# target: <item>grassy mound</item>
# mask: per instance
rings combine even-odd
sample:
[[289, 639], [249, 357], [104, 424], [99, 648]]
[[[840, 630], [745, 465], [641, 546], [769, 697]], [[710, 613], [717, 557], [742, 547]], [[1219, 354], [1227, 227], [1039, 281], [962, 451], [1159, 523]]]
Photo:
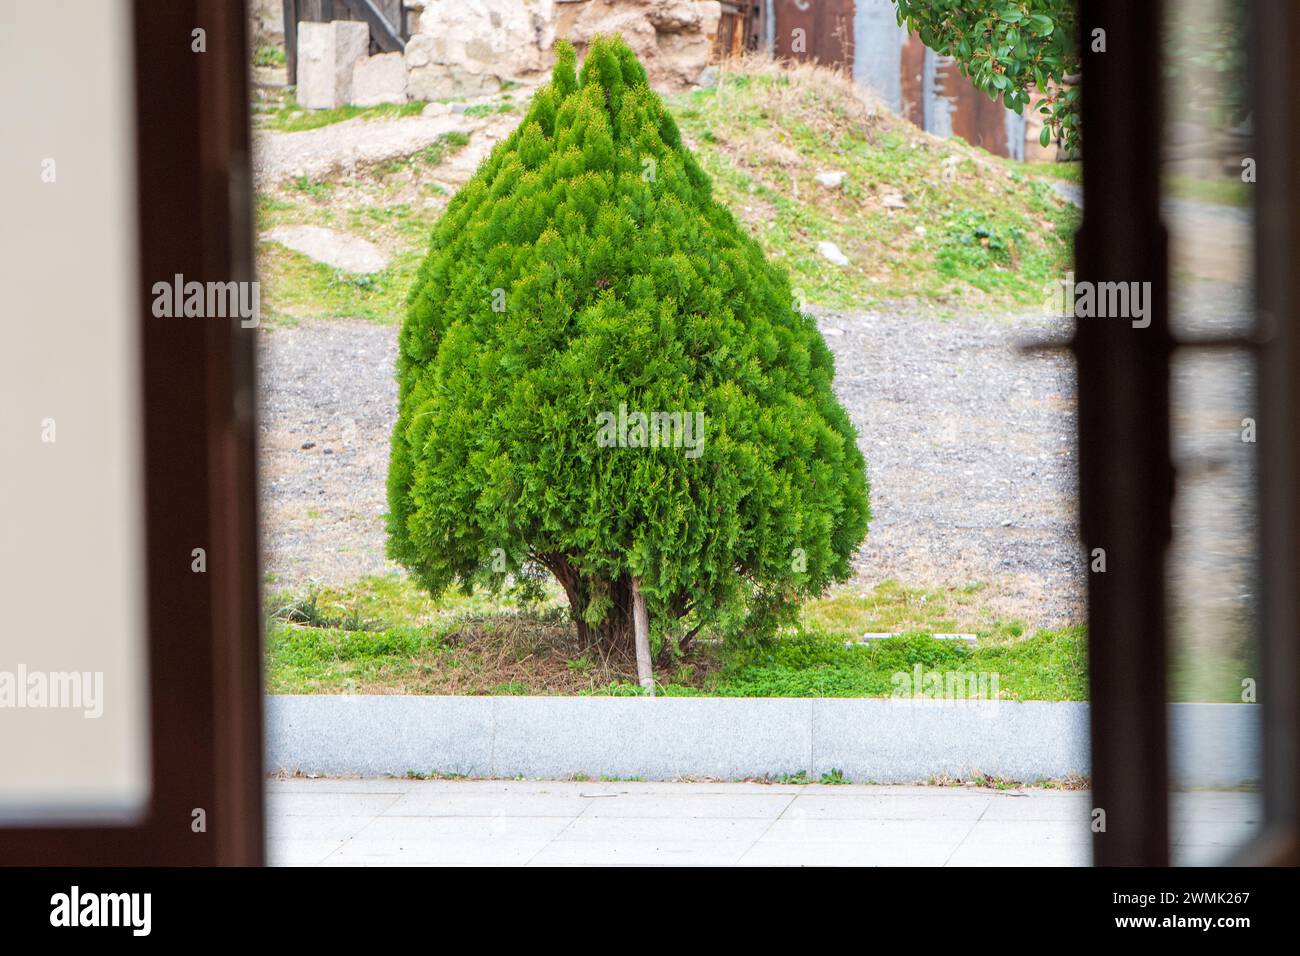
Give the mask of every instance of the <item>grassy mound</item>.
[[[788, 270], [809, 306], [834, 309], [864, 308], [904, 298], [940, 311], [996, 310], [1041, 304], [1043, 285], [1067, 270], [1070, 237], [1079, 212], [1059, 199], [1049, 186], [1056, 169], [1017, 166], [957, 140], [932, 137], [881, 106], [840, 73], [810, 65], [786, 67], [748, 57], [722, 71], [719, 87], [670, 96], [665, 99], [696, 159], [714, 181], [715, 198], [731, 210], [774, 262]], [[341, 274], [270, 242], [259, 249], [264, 311], [271, 320], [294, 321], [319, 317], [355, 317], [387, 323], [399, 323], [430, 234], [451, 196], [437, 181], [442, 167], [466, 142], [456, 140], [416, 156], [319, 182], [293, 181], [258, 196], [258, 228], [303, 223], [354, 231], [393, 252], [393, 266], [367, 277]], [[836, 242], [851, 264], [835, 267], [817, 251], [822, 241]], [[832, 169], [846, 173], [842, 186], [832, 189], [817, 184], [816, 174]], [[503, 103], [523, 117], [527, 91], [514, 90]]]
[[[1078, 212], [1055, 195], [1048, 182], [1024, 174], [961, 140], [936, 138], [889, 111], [841, 73], [811, 65], [786, 66], [752, 56], [722, 71], [718, 86], [669, 99], [684, 136], [714, 180], [718, 199], [737, 212], [770, 257], [787, 268], [810, 302], [836, 309], [862, 308], [890, 299], [911, 298], [933, 305], [966, 310], [1040, 304], [1044, 286], [1065, 271]], [[851, 263], [836, 267], [817, 252], [821, 241], [835, 242]], [[827, 188], [816, 181], [818, 172], [845, 172], [841, 187]]]

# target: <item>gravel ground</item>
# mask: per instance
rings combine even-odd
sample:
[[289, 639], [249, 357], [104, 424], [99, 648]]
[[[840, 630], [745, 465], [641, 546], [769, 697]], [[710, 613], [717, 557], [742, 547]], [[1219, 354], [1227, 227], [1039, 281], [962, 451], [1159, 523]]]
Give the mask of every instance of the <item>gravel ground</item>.
[[[1081, 621], [1083, 561], [1075, 536], [1074, 386], [1071, 362], [1063, 355], [1021, 356], [1014, 345], [1032, 334], [1033, 319], [1010, 317], [927, 319], [898, 311], [824, 315], [820, 322], [838, 362], [836, 390], [858, 429], [872, 484], [873, 522], [857, 559], [855, 585], [866, 587], [891, 577], [910, 585], [986, 583], [986, 596], [998, 612], [1042, 627]], [[262, 485], [265, 563], [277, 586], [300, 587], [310, 581], [339, 584], [394, 569], [384, 558], [385, 480], [389, 437], [397, 401], [393, 374], [397, 329], [363, 322], [332, 321], [263, 329], [261, 334]]]
[[259, 329], [260, 487], [264, 566], [277, 586], [298, 588], [309, 582], [347, 584], [362, 576], [392, 570], [385, 557], [386, 480], [390, 432], [396, 416], [397, 392], [394, 374], [397, 328], [355, 320], [311, 322], [297, 327], [263, 327]]
[[855, 561], [858, 579], [868, 586], [890, 577], [908, 584], [963, 584], [977, 581], [989, 586], [985, 596], [999, 613], [1042, 627], [1081, 621], [1083, 555], [1077, 543], [1074, 380], [1072, 361], [1064, 353], [1021, 354], [1019, 343], [1043, 336], [1041, 318], [1012, 316], [927, 320], [901, 312], [823, 316], [820, 324], [837, 358], [836, 391], [859, 431], [859, 443], [868, 462], [873, 517], [868, 536]]
[[[1020, 354], [1017, 343], [1042, 336], [1046, 320], [1036, 315], [990, 315], [937, 319], [899, 309], [819, 317], [820, 325], [837, 358], [836, 391], [857, 426], [872, 485], [873, 522], [856, 560], [855, 586], [866, 588], [890, 577], [911, 585], [984, 583], [984, 596], [997, 613], [1041, 627], [1080, 622], [1086, 569], [1076, 535], [1075, 387], [1072, 361], [1066, 353]], [[361, 576], [395, 570], [383, 557], [388, 441], [397, 402], [393, 370], [397, 329], [353, 320], [261, 329], [262, 496], [265, 565], [278, 585], [297, 589], [312, 581], [346, 585]], [[1195, 643], [1211, 639], [1250, 610], [1253, 586], [1255, 446], [1241, 441], [1241, 419], [1253, 415], [1253, 361], [1245, 355], [1187, 352], [1176, 355], [1172, 379], [1175, 459], [1180, 471], [1169, 572], [1175, 620]], [[1168, 205], [1175, 273], [1173, 323], [1180, 334], [1222, 334], [1246, 327], [1247, 215], [1232, 208], [1180, 201]]]

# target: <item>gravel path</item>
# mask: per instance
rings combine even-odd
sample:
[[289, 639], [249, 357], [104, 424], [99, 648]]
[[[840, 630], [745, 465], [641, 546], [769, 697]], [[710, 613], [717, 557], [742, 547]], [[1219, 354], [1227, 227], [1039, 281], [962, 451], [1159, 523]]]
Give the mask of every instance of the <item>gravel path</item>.
[[[986, 583], [986, 596], [997, 612], [1041, 627], [1081, 621], [1082, 557], [1075, 538], [1074, 386], [1071, 362], [1063, 355], [1025, 357], [1014, 350], [1037, 320], [1007, 316], [937, 320], [898, 311], [823, 315], [820, 322], [838, 362], [836, 390], [856, 425], [869, 470], [874, 517], [867, 540], [856, 559], [856, 584], [867, 587], [891, 577], [910, 585]], [[393, 570], [384, 557], [385, 475], [397, 391], [392, 375], [397, 328], [333, 320], [261, 331], [262, 486], [265, 563], [278, 586], [299, 587], [311, 580], [344, 585], [363, 575]]]

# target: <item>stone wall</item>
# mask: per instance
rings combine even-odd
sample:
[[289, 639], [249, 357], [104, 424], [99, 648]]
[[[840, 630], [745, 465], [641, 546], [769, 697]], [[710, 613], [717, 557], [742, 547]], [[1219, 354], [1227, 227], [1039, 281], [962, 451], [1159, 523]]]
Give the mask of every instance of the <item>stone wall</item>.
[[557, 0], [556, 34], [570, 40], [581, 53], [594, 36], [605, 33], [620, 33], [646, 67], [652, 85], [659, 88], [678, 89], [695, 84], [710, 61], [721, 15], [721, 5], [715, 0]]
[[527, 80], [549, 69], [554, 38], [554, 0], [406, 0], [411, 36], [406, 47], [407, 93], [410, 98], [432, 100], [496, 92], [506, 80]]
[[600, 33], [620, 33], [645, 65], [654, 86], [675, 89], [694, 84], [710, 60], [722, 9], [716, 0], [405, 0], [412, 35], [407, 47], [408, 96], [419, 99], [435, 99], [495, 92], [504, 81], [541, 79], [553, 64], [553, 43], [559, 36], [571, 40], [581, 54], [592, 38]]
[[[673, 90], [695, 85], [711, 59], [722, 8], [716, 0], [405, 0], [409, 33], [405, 52], [366, 56], [366, 25], [356, 21], [298, 25], [298, 102], [312, 109], [416, 100], [458, 99], [496, 93], [508, 80], [532, 84], [544, 80], [554, 61], [554, 44], [558, 36], [570, 39], [581, 55], [596, 35], [620, 33], [637, 54], [656, 88]], [[269, 8], [260, 0], [253, 7], [255, 30], [272, 27]]]
[[251, 0], [248, 9], [251, 36], [254, 43], [284, 43], [283, 5], [282, 0]]

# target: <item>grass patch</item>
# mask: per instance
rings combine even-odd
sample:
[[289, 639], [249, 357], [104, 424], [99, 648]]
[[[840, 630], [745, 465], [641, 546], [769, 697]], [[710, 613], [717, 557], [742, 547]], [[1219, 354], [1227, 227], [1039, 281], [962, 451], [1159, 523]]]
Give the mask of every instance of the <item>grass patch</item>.
[[970, 583], [961, 587], [939, 588], [908, 587], [892, 580], [883, 582], [867, 593], [841, 592], [807, 603], [802, 609], [800, 617], [802, 628], [847, 640], [869, 632], [906, 632], [910, 631], [974, 633], [982, 639], [997, 640], [1020, 638], [1023, 633], [1023, 625], [1018, 622], [1002, 620], [992, 616], [982, 598], [987, 589], [983, 583]]
[[[715, 182], [716, 194], [746, 224], [769, 256], [791, 271], [793, 282], [808, 302], [835, 309], [861, 308], [894, 299], [915, 299], [939, 307], [985, 308], [1040, 304], [1043, 287], [1066, 270], [1079, 212], [1056, 196], [1049, 183], [1008, 168], [995, 157], [958, 140], [938, 140], [868, 99], [845, 76], [812, 66], [778, 67], [760, 59], [747, 59], [723, 74], [717, 87], [668, 98], [686, 138]], [[834, 241], [851, 261], [846, 267], [833, 267], [816, 251], [819, 241]], [[841, 188], [821, 187], [814, 176], [829, 169], [847, 173]]]
[[[312, 224], [358, 235], [394, 252], [389, 266], [380, 272], [358, 275], [337, 270], [271, 241], [258, 243], [258, 271], [261, 282], [263, 316], [270, 323], [326, 318], [355, 318], [387, 324], [399, 323], [404, 315], [406, 299], [427, 247], [428, 237], [443, 206], [409, 201], [422, 183], [424, 171], [436, 166], [469, 141], [464, 133], [452, 132], [406, 160], [383, 165], [368, 173], [370, 180], [358, 186], [296, 178], [280, 194], [258, 194], [255, 209], [258, 232], [282, 225]], [[338, 194], [345, 191], [355, 200], [358, 188], [363, 198], [380, 197], [382, 201], [338, 201]], [[399, 185], [407, 194], [403, 199], [398, 196]]]
[[514, 102], [502, 101], [504, 102], [484, 103], [474, 104], [464, 109], [462, 114], [468, 117], [481, 118], [497, 113], [509, 113], [515, 111], [517, 107]]
[[[639, 695], [630, 662], [604, 660], [597, 649], [580, 647], [561, 598], [552, 588], [536, 603], [524, 603], [509, 593], [449, 594], [436, 603], [402, 576], [364, 578], [351, 588], [318, 588], [301, 595], [276, 593], [267, 597], [267, 689], [273, 693], [376, 693], [498, 695]], [[893, 694], [896, 673], [912, 675], [918, 665], [927, 671], [999, 674], [1000, 695], [1006, 699], [1085, 700], [1086, 644], [1082, 627], [1024, 635], [1022, 624], [996, 620], [978, 600], [983, 588], [920, 589], [888, 582], [862, 595], [845, 592], [808, 603], [801, 624], [769, 645], [752, 648], [703, 643], [655, 670], [665, 696], [881, 697]], [[850, 646], [844, 643], [867, 630], [890, 630], [914, 625], [904, 636]], [[978, 646], [933, 638], [932, 633], [957, 625], [979, 634]]]
[[1162, 191], [1165, 196], [1192, 200], [1201, 202], [1241, 207], [1247, 207], [1251, 204], [1250, 185], [1241, 181], [1239, 177], [1224, 177], [1212, 179], [1206, 179], [1183, 175], [1162, 177]]
[[1170, 618], [1169, 675], [1169, 696], [1172, 701], [1201, 701], [1223, 703], [1243, 703], [1244, 679], [1258, 681], [1259, 669], [1253, 636], [1254, 630], [1250, 612], [1242, 608], [1207, 608], [1184, 604], [1174, 608]]
[[272, 323], [314, 318], [357, 318], [384, 323], [399, 322], [403, 312], [406, 290], [395, 278], [395, 267], [367, 275], [355, 275], [337, 270], [277, 244], [263, 242], [259, 257], [259, 273], [263, 286], [262, 308], [265, 319]]
[[[1249, 184], [1242, 182], [1237, 175], [1227, 175], [1211, 178], [1204, 178], [1186, 175], [1168, 175], [1161, 178], [1162, 194], [1166, 197], [1189, 199], [1201, 202], [1242, 207], [1248, 207], [1251, 200]], [[1017, 174], [1036, 179], [1082, 184], [1082, 164], [1077, 162], [1065, 163], [1030, 163], [1007, 159], [999, 159], [1005, 168]]]
[[970, 648], [963, 642], [938, 640], [924, 631], [847, 647], [841, 637], [805, 630], [784, 636], [771, 647], [735, 655], [715, 674], [710, 691], [719, 696], [760, 697], [889, 697], [896, 690], [895, 674], [913, 675], [919, 665], [923, 674], [997, 674], [1000, 698], [1018, 700], [1086, 700], [1086, 643], [1082, 627], [1053, 631], [1043, 631], [1010, 643]]
[[[347, 105], [329, 109], [311, 110], [301, 107], [292, 93], [286, 92], [278, 105], [258, 111], [258, 122], [262, 128], [280, 132], [296, 132], [318, 128], [357, 118], [372, 119], [389, 119], [419, 115], [426, 104], [420, 101], [414, 101], [398, 104], [380, 104], [372, 106], [357, 106]], [[283, 65], [283, 55], [281, 51], [281, 62], [257, 65]], [[259, 48], [259, 56], [263, 48]]]

